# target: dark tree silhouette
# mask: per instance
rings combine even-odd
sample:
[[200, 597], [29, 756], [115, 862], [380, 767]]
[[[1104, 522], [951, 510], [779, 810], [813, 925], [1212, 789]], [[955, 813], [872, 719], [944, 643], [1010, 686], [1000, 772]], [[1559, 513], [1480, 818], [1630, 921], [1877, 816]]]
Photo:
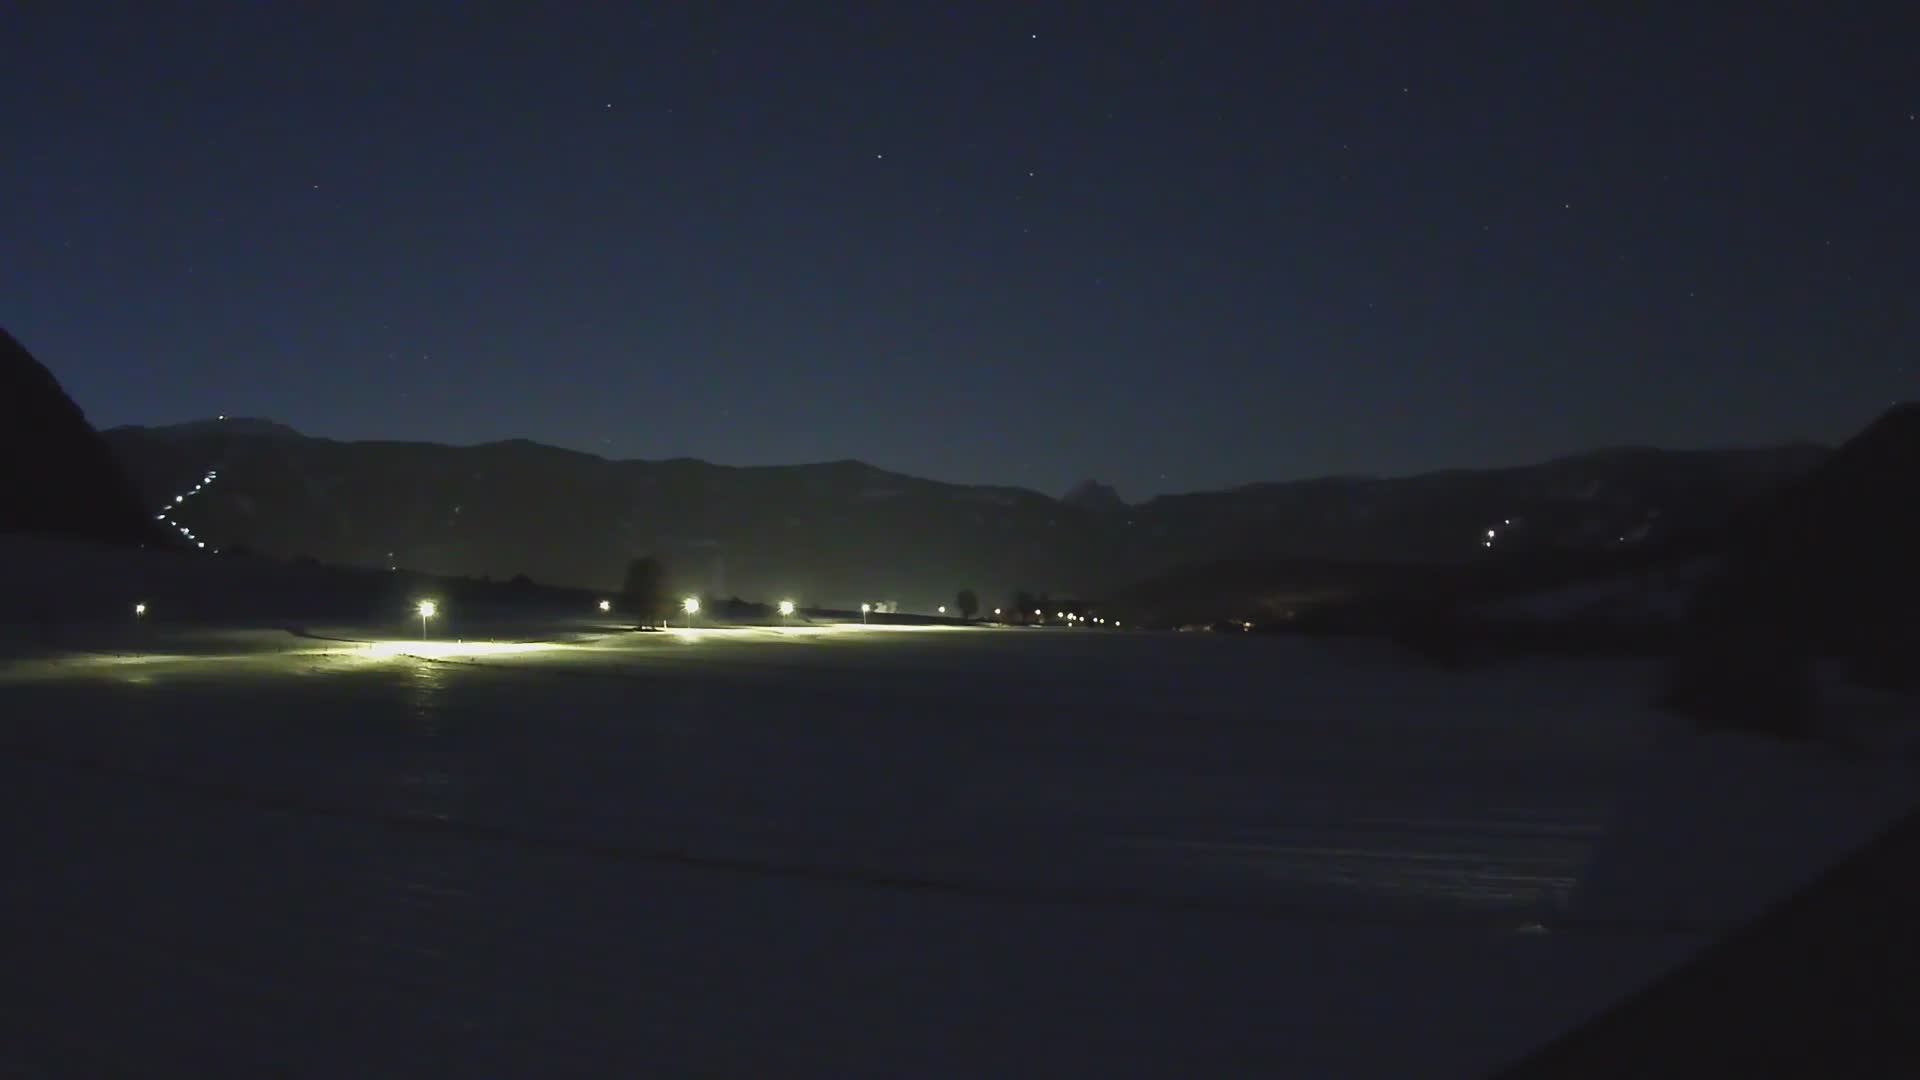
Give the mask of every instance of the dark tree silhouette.
[[1013, 594], [1012, 601], [1014, 618], [1008, 621], [1025, 622], [1031, 618], [1038, 605], [1033, 594], [1024, 590], [1018, 590]]
[[628, 565], [621, 594], [621, 606], [632, 614], [641, 625], [652, 625], [658, 622], [664, 612], [665, 597], [664, 570], [660, 561], [652, 556], [632, 558]]
[[980, 609], [980, 604], [976, 592], [970, 588], [963, 588], [958, 593], [956, 599], [956, 606], [963, 618], [969, 620], [973, 619]]

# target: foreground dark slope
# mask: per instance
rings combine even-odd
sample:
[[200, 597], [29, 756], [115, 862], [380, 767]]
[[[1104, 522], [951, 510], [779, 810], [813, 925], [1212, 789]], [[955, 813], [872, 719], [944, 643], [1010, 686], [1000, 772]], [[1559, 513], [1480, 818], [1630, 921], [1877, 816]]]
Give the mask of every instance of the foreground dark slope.
[[1497, 1075], [1503, 1080], [1639, 1077], [1887, 1077], [1920, 1075], [1920, 1029], [1912, 1022], [1920, 997], [1914, 971], [1920, 960], [1920, 937], [1912, 914], [1920, 896], [1920, 815], [1910, 815], [1810, 887], [1704, 953], [1695, 961]]
[[1699, 599], [1696, 615], [1701, 631], [1765, 628], [1769, 634], [1802, 650], [1850, 658], [1856, 675], [1878, 684], [1920, 686], [1920, 488], [1920, 403], [1907, 403], [1891, 409], [1798, 482], [1743, 516], [1727, 577]]
[[50, 371], [5, 330], [0, 330], [0, 532], [44, 534], [118, 543], [146, 543], [159, 538], [119, 463]]
[[626, 558], [643, 552], [663, 555], [675, 586], [761, 596], [788, 594], [824, 604], [896, 599], [913, 607], [949, 601], [959, 586], [974, 586], [990, 608], [1015, 588], [1090, 596], [1188, 564], [1222, 559], [1317, 558], [1347, 562], [1456, 563], [1481, 557], [1484, 529], [1509, 518], [1525, 524], [1525, 535], [1568, 544], [1593, 544], [1723, 520], [1742, 501], [1806, 470], [1823, 454], [1812, 446], [1718, 453], [1607, 452], [1530, 467], [1391, 479], [1333, 479], [1161, 498], [1136, 506], [1093, 508], [1018, 489], [953, 485], [900, 475], [854, 462], [736, 469], [697, 461], [621, 462], [521, 441], [460, 448], [414, 443], [346, 443], [310, 438], [256, 422], [231, 421], [155, 429], [122, 428], [106, 434], [148, 497], [161, 500], [215, 466], [221, 479], [183, 511], [197, 533], [269, 555], [499, 577], [525, 573], [541, 580], [602, 587], [618, 584]]

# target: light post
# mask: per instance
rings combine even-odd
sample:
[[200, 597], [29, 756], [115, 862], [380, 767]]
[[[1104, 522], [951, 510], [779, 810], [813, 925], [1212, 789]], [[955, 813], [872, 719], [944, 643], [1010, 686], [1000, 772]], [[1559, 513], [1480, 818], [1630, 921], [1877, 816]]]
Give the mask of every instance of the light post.
[[437, 614], [437, 605], [435, 601], [429, 600], [422, 600], [417, 606], [417, 612], [420, 616], [422, 629], [421, 634], [423, 641], [428, 637], [428, 621]]
[[611, 609], [611, 605], [610, 600], [603, 599], [598, 602], [598, 610], [602, 613], [610, 613]]
[[690, 596], [683, 600], [682, 609], [687, 618], [687, 628], [691, 630], [694, 616], [700, 611], [700, 603], [698, 598]]
[[868, 624], [868, 614], [871, 609], [871, 604], [863, 602], [860, 607], [863, 625]]
[[779, 613], [783, 620], [784, 625], [794, 613], [796, 609], [795, 603], [791, 600], [781, 600], [778, 606]]

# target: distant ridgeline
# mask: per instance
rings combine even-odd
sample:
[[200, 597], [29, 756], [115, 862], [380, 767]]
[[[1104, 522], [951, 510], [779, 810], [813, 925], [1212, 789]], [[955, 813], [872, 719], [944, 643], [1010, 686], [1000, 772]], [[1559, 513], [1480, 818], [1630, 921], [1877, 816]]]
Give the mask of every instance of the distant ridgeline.
[[169, 503], [217, 470], [218, 480], [179, 506], [179, 525], [217, 549], [243, 548], [265, 556], [501, 579], [523, 574], [546, 583], [617, 589], [631, 557], [658, 556], [671, 589], [855, 609], [861, 601], [898, 600], [905, 611], [930, 611], [971, 587], [989, 612], [1019, 590], [1095, 601], [1181, 568], [1221, 562], [1231, 572], [1206, 584], [1214, 591], [1264, 587], [1235, 577], [1252, 560], [1310, 560], [1309, 573], [1282, 583], [1300, 591], [1347, 587], [1356, 565], [1460, 566], [1532, 549], [1602, 550], [1660, 541], [1666, 535], [1724, 525], [1737, 507], [1802, 475], [1827, 453], [1812, 445], [1718, 452], [1610, 450], [1531, 466], [1396, 478], [1342, 477], [1161, 497], [1130, 505], [1103, 484], [1085, 483], [1064, 499], [1025, 489], [948, 484], [891, 472], [855, 461], [740, 469], [693, 460], [617, 461], [520, 440], [464, 447], [398, 442], [344, 442], [308, 437], [268, 421], [229, 418], [163, 428], [120, 428], [103, 433], [149, 504]]
[[46, 367], [6, 331], [0, 329], [0, 532], [52, 535], [128, 544], [163, 542], [114, 454]]

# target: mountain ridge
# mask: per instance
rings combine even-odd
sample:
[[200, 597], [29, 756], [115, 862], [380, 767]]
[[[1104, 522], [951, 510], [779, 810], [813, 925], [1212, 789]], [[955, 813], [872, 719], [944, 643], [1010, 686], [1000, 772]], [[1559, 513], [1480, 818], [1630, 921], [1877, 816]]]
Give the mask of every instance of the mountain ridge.
[[1719, 457], [1777, 454], [1816, 457], [1832, 453], [1836, 446], [1807, 440], [1697, 447], [1663, 447], [1646, 444], [1608, 445], [1534, 461], [1482, 466], [1452, 466], [1403, 472], [1336, 473], [1249, 482], [1153, 495], [1133, 503], [1120, 498], [1114, 487], [1089, 478], [1056, 497], [1037, 488], [1005, 483], [973, 483], [922, 476], [855, 458], [842, 458], [769, 464], [731, 464], [685, 455], [662, 458], [619, 457], [519, 436], [468, 443], [392, 438], [344, 439], [305, 432], [265, 417], [217, 417], [155, 425], [125, 424], [100, 430], [102, 435], [199, 435], [223, 430], [232, 434], [257, 434], [248, 425], [270, 427], [278, 434], [306, 440], [351, 445], [417, 446], [456, 450], [517, 446], [581, 457], [614, 465], [693, 465], [722, 470], [790, 470], [849, 466], [893, 477], [957, 488], [1015, 491], [1068, 503], [1084, 492], [1101, 499], [1110, 492], [1122, 508], [1139, 508], [1163, 499], [1243, 493], [1282, 488], [1405, 481], [1488, 474], [1638, 457]]
[[220, 548], [238, 544], [259, 554], [477, 576], [529, 575], [553, 583], [612, 588], [633, 555], [661, 556], [675, 588], [846, 605], [874, 599], [930, 608], [964, 586], [994, 599], [1019, 589], [1092, 597], [1194, 562], [1248, 558], [1338, 559], [1344, 562], [1459, 563], [1485, 555], [1490, 525], [1504, 550], [1525, 544], [1602, 545], [1718, 522], [1742, 502], [1812, 468], [1826, 451], [1803, 448], [1595, 455], [1488, 471], [1452, 470], [1400, 478], [1321, 478], [1157, 497], [1140, 504], [1092, 509], [1025, 488], [958, 484], [899, 473], [851, 459], [816, 464], [731, 466], [690, 459], [620, 460], [521, 439], [458, 447], [435, 443], [347, 441], [237, 430], [217, 424], [178, 429], [116, 428], [105, 436], [148, 499], [159, 505], [216, 468], [220, 479], [181, 510], [192, 530]]

